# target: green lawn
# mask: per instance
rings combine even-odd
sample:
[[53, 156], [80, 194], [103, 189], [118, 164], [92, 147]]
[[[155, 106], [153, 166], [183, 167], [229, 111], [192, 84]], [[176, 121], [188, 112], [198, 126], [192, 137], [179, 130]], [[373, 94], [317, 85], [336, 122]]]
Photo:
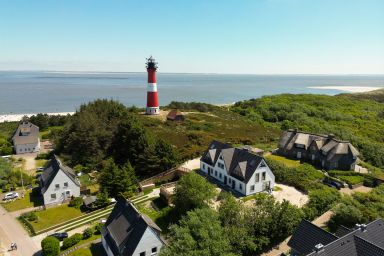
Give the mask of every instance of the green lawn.
[[48, 161], [49, 160], [43, 159], [37, 159], [39, 160], [35, 160], [35, 167], [37, 168], [41, 167], [45, 167]]
[[61, 252], [64, 252], [69, 250], [75, 246], [79, 246], [95, 240], [101, 238], [101, 234], [96, 234], [98, 235], [92, 235], [92, 237], [89, 237], [91, 238], [81, 240], [80, 242], [72, 247], [69, 248], [65, 250], [61, 250]]
[[12, 202], [4, 203], [2, 203], [2, 205], [6, 210], [10, 212], [19, 210], [27, 208], [40, 206], [44, 203], [43, 202], [41, 197], [37, 197], [31, 196], [31, 192], [27, 192], [24, 197], [16, 200]]
[[151, 205], [148, 205], [148, 201], [137, 205], [138, 210], [142, 213], [147, 215], [149, 217], [162, 229], [163, 233], [165, 233], [168, 231], [168, 227], [171, 222], [173, 218], [174, 211], [171, 210], [174, 209], [164, 203], [161, 198], [157, 198], [153, 200], [153, 202], [159, 210], [159, 211], [155, 210]]
[[70, 256], [105, 256], [106, 254], [100, 242], [97, 244], [91, 244], [83, 248], [81, 248], [67, 255]]
[[38, 217], [38, 219], [39, 220], [30, 222], [36, 232], [38, 232], [42, 230], [69, 220], [80, 216], [84, 214], [80, 210], [73, 207], [69, 207], [66, 203], [65, 205], [63, 205], [47, 209], [47, 210], [35, 212]]
[[300, 161], [298, 160], [294, 160], [288, 159], [284, 157], [276, 155], [269, 155], [265, 158], [271, 158], [269, 159], [275, 160], [279, 162], [284, 164], [285, 165], [290, 168], [292, 168], [300, 166]]
[[357, 175], [355, 176], [336, 176], [336, 177], [345, 182], [351, 185], [354, 185], [359, 184], [364, 182], [365, 178], [362, 176]]

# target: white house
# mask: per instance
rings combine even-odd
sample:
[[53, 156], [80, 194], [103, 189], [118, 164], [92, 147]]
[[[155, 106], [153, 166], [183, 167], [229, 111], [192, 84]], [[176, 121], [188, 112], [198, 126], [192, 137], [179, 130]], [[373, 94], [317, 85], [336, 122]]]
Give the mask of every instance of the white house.
[[241, 193], [243, 195], [249, 195], [264, 191], [268, 191], [274, 187], [275, 183], [275, 177], [263, 157], [256, 154], [246, 148], [235, 148], [230, 145], [216, 141], [213, 141], [200, 159], [200, 167], [201, 171], [237, 192]]
[[29, 121], [27, 117], [23, 117], [23, 118], [18, 127], [13, 135], [12, 139], [14, 147], [15, 153], [18, 154], [37, 152], [40, 150], [39, 127], [35, 125], [30, 122]]
[[140, 214], [133, 204], [124, 199], [119, 199], [107, 220], [105, 225], [102, 229], [102, 244], [108, 256], [154, 256], [159, 255], [160, 250], [165, 244], [160, 235], [161, 230], [150, 218], [143, 214]]
[[62, 164], [58, 158], [55, 155], [51, 160], [49, 164], [44, 170], [40, 178], [40, 183], [41, 193], [43, 197], [44, 201], [44, 205], [49, 205], [61, 203], [65, 202], [71, 199], [72, 196], [76, 197], [80, 196], [80, 182], [77, 180], [75, 172], [70, 168]]

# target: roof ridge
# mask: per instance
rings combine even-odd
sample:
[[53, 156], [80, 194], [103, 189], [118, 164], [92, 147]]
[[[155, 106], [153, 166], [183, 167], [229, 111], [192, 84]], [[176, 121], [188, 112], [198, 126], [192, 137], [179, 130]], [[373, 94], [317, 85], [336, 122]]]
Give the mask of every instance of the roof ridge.
[[328, 136], [332, 134], [322, 134], [309, 132], [296, 130], [292, 129], [288, 129], [287, 132], [295, 132], [297, 134], [305, 134], [317, 136], [322, 137], [326, 139], [327, 139], [342, 143], [350, 143], [350, 141], [349, 141], [338, 139], [334, 137], [331, 138]]

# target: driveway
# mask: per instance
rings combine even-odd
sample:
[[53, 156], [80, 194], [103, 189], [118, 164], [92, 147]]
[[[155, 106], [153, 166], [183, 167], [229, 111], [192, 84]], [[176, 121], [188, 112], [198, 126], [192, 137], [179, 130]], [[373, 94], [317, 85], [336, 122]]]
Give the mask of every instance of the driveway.
[[23, 159], [24, 161], [23, 168], [26, 173], [30, 175], [34, 174], [36, 170], [36, 161], [35, 159], [38, 153], [27, 153], [25, 154], [13, 155], [13, 158], [16, 159]]
[[[6, 255], [18, 256], [18, 255], [22, 256], [26, 256], [39, 255], [40, 246], [34, 243], [32, 239], [27, 232], [16, 219], [1, 206], [0, 207], [0, 243], [3, 248], [0, 248], [0, 252]], [[12, 242], [16, 243], [18, 247], [18, 251], [8, 251]]]
[[276, 183], [276, 186], [280, 188], [282, 190], [274, 191], [273, 190], [272, 194], [275, 198], [277, 201], [281, 202], [285, 200], [289, 201], [290, 203], [299, 207], [301, 207], [309, 201], [308, 195], [307, 195], [301, 192], [295, 188], [294, 187]]

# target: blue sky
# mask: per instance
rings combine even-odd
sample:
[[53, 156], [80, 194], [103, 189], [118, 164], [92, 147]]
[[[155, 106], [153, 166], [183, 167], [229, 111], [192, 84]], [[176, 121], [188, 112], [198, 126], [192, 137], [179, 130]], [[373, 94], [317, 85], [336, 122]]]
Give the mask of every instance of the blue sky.
[[384, 1], [380, 0], [197, 0], [102, 0], [0, 0], [0, 70], [55, 70], [78, 71], [127, 71], [131, 72], [144, 71], [145, 58], [152, 54], [158, 59], [161, 72], [236, 73], [259, 74], [384, 74]]

